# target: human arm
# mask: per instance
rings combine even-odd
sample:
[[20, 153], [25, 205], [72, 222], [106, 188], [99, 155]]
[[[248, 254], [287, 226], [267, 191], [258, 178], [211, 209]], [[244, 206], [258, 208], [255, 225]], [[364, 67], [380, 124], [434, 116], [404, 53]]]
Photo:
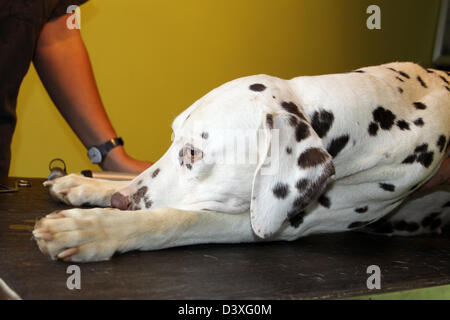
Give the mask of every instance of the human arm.
[[[35, 56], [33, 61], [36, 69], [44, 85], [59, 111], [79, 138], [86, 148], [103, 143], [108, 140], [117, 136], [103, 106], [97, 87], [88, 54], [78, 29], [68, 29], [66, 25], [67, 14], [45, 23], [37, 43]], [[134, 172], [138, 173], [150, 166], [151, 162], [139, 161], [129, 156], [125, 151], [122, 145], [110, 151], [101, 166], [104, 170]]]

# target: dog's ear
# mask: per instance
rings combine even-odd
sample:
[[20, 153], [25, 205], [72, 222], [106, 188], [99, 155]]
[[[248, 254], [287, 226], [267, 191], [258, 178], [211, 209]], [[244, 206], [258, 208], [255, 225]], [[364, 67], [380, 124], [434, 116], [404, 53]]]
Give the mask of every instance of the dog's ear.
[[332, 178], [335, 172], [332, 158], [322, 145], [322, 141], [304, 117], [286, 113], [267, 114], [262, 125], [262, 141], [259, 153], [258, 165], [253, 180], [251, 204], [251, 222], [253, 230], [260, 238], [267, 238], [274, 234], [286, 220], [294, 219], [313, 201], [318, 198]]

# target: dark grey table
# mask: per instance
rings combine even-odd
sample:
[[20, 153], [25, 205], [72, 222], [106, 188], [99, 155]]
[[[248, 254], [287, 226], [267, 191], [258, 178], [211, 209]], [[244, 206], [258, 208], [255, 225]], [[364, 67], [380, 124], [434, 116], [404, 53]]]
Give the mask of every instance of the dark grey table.
[[[348, 233], [314, 236], [288, 243], [284, 242], [230, 245], [201, 245], [168, 249], [155, 252], [133, 252], [115, 257], [109, 262], [80, 264], [81, 272], [81, 290], [70, 290], [66, 287], [68, 263], [53, 261], [41, 254], [30, 235], [35, 219], [65, 206], [52, 201], [42, 186], [43, 179], [29, 179], [33, 187], [20, 189], [18, 193], [0, 194], [0, 277], [24, 299], [313, 299], [340, 298], [448, 284], [450, 283], [450, 235], [401, 238], [388, 238], [356, 233]], [[366, 284], [369, 274], [365, 273], [369, 265], [378, 265], [381, 270], [381, 290], [368, 290]], [[0, 181], [11, 183], [14, 179], [4, 179]]]

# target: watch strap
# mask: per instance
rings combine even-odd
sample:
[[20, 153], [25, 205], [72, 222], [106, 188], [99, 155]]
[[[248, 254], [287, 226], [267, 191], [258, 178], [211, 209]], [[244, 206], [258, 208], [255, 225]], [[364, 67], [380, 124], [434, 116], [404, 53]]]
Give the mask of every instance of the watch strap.
[[123, 139], [120, 137], [115, 137], [117, 138], [113, 138], [102, 144], [98, 146], [98, 148], [100, 151], [102, 155], [103, 159], [104, 159], [108, 152], [115, 148], [115, 147], [124, 145]]

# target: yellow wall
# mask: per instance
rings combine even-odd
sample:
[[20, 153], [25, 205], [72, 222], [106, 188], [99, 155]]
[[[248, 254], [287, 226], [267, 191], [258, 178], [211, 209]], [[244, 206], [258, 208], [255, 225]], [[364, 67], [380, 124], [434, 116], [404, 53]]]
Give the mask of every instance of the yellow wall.
[[[397, 60], [408, 60], [430, 65], [439, 4], [439, 0], [397, 0], [393, 1], [339, 0], [147, 0], [92, 0], [82, 7], [82, 34], [90, 54], [100, 91], [106, 108], [118, 133], [125, 139], [127, 152], [140, 159], [156, 160], [170, 144], [170, 123], [177, 114], [210, 90], [229, 80], [246, 75], [265, 73], [286, 78], [302, 75], [350, 71], [358, 67]], [[42, 177], [48, 175], [48, 163], [52, 158], [60, 157], [66, 160], [70, 173], [93, 167], [89, 162], [84, 148], [53, 106], [32, 67], [23, 83], [19, 97], [18, 110], [19, 122], [13, 142], [13, 158], [10, 176]], [[366, 9], [371, 3], [381, 6], [382, 30], [371, 31], [366, 28]]]

